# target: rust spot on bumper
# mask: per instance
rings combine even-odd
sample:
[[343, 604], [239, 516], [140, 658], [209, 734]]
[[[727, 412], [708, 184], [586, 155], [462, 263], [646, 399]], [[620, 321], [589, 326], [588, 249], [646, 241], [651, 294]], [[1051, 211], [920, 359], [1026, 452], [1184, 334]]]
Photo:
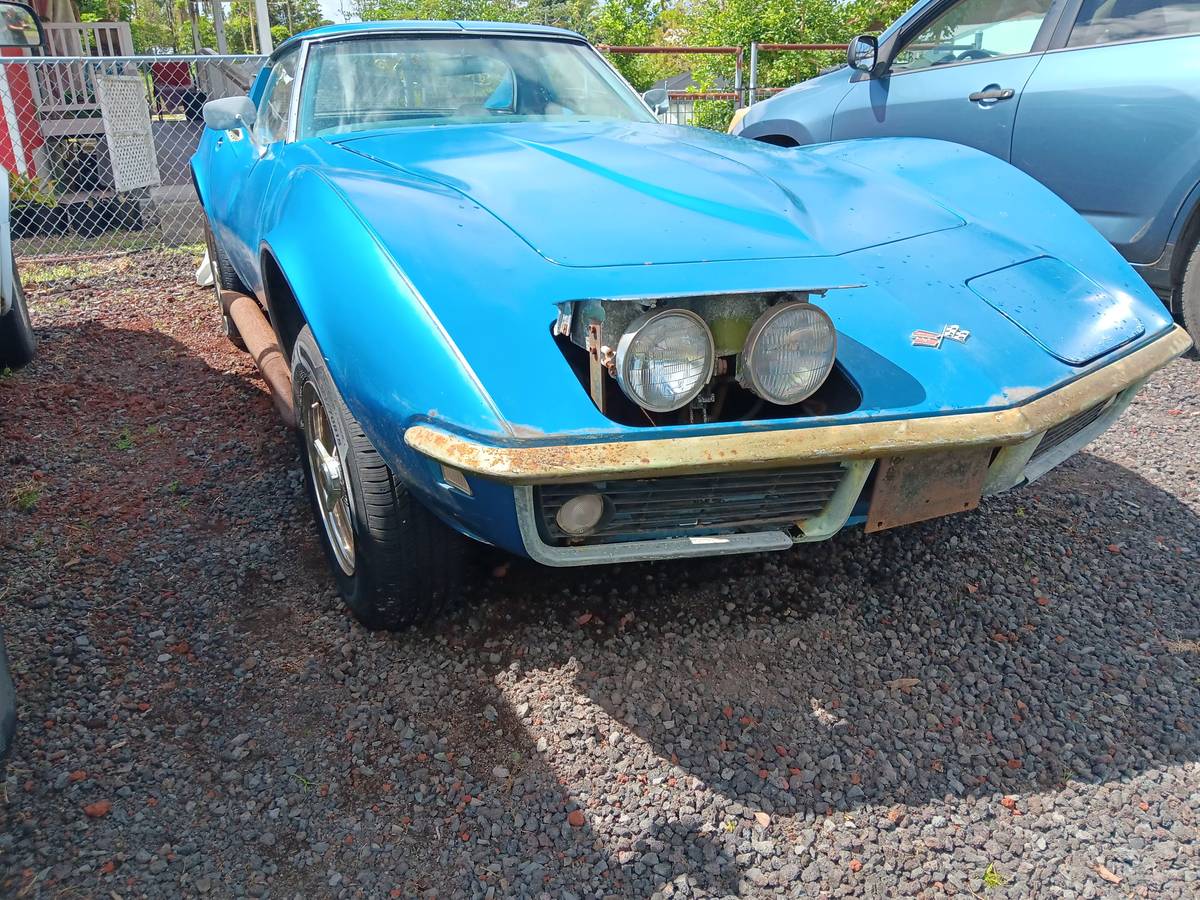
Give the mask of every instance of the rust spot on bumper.
[[591, 479], [613, 479], [775, 467], [822, 461], [877, 458], [917, 451], [977, 446], [1006, 446], [1024, 441], [1115, 394], [1171, 361], [1192, 346], [1185, 330], [1176, 327], [1162, 337], [1132, 353], [1043, 397], [1010, 409], [890, 421], [854, 423], [770, 431], [751, 431], [724, 435], [542, 446], [494, 447], [423, 424], [405, 431], [406, 444], [441, 463], [483, 476], [514, 483]]

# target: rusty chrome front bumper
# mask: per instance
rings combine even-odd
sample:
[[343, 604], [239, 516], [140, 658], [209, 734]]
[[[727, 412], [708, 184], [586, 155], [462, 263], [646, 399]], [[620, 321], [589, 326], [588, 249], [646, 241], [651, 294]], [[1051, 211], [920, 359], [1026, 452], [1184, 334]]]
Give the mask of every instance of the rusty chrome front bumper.
[[513, 446], [492, 446], [425, 424], [406, 429], [405, 442], [413, 449], [441, 463], [466, 472], [518, 485], [562, 481], [657, 477], [735, 469], [780, 467], [819, 461], [863, 460], [923, 450], [988, 445], [999, 447], [1028, 446], [1049, 429], [1096, 404], [1136, 386], [1156, 370], [1188, 350], [1192, 343], [1184, 329], [1175, 326], [1161, 337], [1115, 361], [1060, 388], [1021, 405], [1001, 410], [730, 434], [614, 442]]

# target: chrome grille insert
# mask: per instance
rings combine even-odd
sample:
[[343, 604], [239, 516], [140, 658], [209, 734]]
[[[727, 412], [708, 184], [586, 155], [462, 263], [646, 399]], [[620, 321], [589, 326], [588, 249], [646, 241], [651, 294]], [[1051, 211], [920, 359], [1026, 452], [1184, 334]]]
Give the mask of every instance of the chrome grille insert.
[[[833, 463], [781, 471], [744, 472], [537, 486], [535, 492], [542, 538], [555, 545], [600, 543], [709, 534], [792, 524], [822, 512], [844, 476], [846, 470], [839, 464]], [[607, 509], [599, 525], [583, 539], [572, 539], [558, 527], [554, 516], [567, 500], [584, 492], [604, 495]]]

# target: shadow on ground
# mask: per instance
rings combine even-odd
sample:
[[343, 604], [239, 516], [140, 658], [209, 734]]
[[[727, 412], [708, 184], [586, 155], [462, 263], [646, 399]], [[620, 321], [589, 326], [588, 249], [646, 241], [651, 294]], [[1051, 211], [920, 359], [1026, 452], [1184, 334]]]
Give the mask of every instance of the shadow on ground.
[[[191, 893], [208, 865], [218, 885], [326, 892], [331, 871], [366, 895], [434, 888], [450, 894], [558, 890], [641, 895], [683, 878], [693, 891], [727, 893], [792, 882], [791, 851], [828, 817], [864, 816], [883, 823], [890, 811], [994, 796], [1051, 797], [1066, 784], [1103, 785], [1199, 758], [1200, 663], [1194, 650], [1200, 570], [1188, 562], [1200, 533], [1196, 512], [1127, 468], [1085, 453], [1041, 482], [959, 517], [869, 537], [853, 532], [782, 554], [553, 572], [522, 561], [480, 586], [457, 613], [416, 632], [382, 637], [350, 625], [336, 600], [304, 501], [295, 451], [247, 363], [193, 321], [203, 301], [188, 306], [159, 312], [179, 341], [155, 330], [86, 322], [43, 328], [43, 358], [0, 389], [0, 440], [15, 478], [42, 485], [34, 509], [0, 508], [5, 606], [25, 720], [14, 766], [22, 787], [0, 816], [15, 839], [0, 846], [0, 886], [132, 890]], [[134, 857], [163, 843], [201, 847], [200, 868], [153, 872]], [[282, 796], [285, 814], [269, 846], [255, 815]], [[95, 797], [119, 796], [111, 815], [91, 821], [79, 810]], [[85, 781], [56, 784], [83, 749], [90, 755]], [[111, 856], [117, 873], [90, 874]]]

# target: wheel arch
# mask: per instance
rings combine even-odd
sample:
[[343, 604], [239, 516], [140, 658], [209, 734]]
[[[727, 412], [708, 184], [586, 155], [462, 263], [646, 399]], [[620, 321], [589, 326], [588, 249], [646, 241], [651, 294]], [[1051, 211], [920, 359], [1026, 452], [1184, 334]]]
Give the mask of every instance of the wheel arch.
[[308, 322], [290, 282], [270, 246], [264, 242], [260, 249], [260, 267], [265, 303], [270, 321], [285, 357], [290, 363], [293, 349], [297, 337]]
[[769, 135], [762, 135], [753, 139], [761, 142], [770, 144], [781, 147], [787, 148], [800, 146], [796, 139], [788, 135], [771, 134]]
[[739, 132], [739, 136], [785, 147], [802, 146], [818, 142], [812, 133], [802, 124], [793, 120], [777, 118], [758, 121], [746, 126]]
[[1192, 252], [1200, 243], [1200, 184], [1197, 184], [1187, 196], [1178, 214], [1168, 244], [1173, 248], [1170, 263], [1170, 284], [1172, 293], [1181, 287], [1183, 276]]
[[370, 226], [324, 173], [304, 167], [291, 176], [272, 220], [259, 245], [263, 300], [282, 348], [289, 359], [298, 333], [307, 325], [348, 408], [389, 463], [404, 476], [409, 452], [403, 441], [403, 430], [412, 422], [434, 418], [459, 429], [499, 435], [507, 434], [507, 426], [492, 400], [407, 273]]

